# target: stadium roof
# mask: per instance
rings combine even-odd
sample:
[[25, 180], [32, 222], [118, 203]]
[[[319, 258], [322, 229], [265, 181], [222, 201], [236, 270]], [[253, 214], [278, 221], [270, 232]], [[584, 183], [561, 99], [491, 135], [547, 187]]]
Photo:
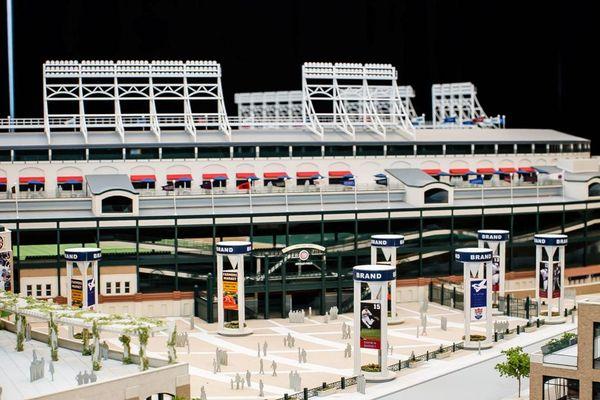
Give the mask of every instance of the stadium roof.
[[132, 185], [129, 176], [125, 174], [107, 174], [103, 175], [86, 175], [87, 186], [90, 193], [94, 195], [99, 195], [109, 191], [117, 190], [126, 191], [135, 194], [139, 194]]

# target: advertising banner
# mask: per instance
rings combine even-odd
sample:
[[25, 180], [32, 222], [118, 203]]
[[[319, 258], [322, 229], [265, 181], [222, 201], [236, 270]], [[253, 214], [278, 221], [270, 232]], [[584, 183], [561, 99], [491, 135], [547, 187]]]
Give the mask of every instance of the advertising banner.
[[501, 289], [499, 287], [500, 277], [500, 257], [498, 256], [494, 256], [492, 260], [492, 288], [493, 292], [497, 292]]
[[539, 274], [539, 294], [540, 298], [547, 298], [548, 296], [548, 267], [546, 263], [542, 262], [540, 263]]
[[92, 307], [95, 305], [95, 301], [96, 287], [94, 278], [89, 278], [87, 282], [87, 305], [88, 307]]
[[471, 288], [470, 295], [471, 317], [471, 321], [480, 321], [486, 319], [487, 307], [487, 279], [475, 279], [470, 281]]
[[381, 304], [363, 301], [361, 304], [361, 314], [360, 337], [360, 347], [368, 349], [381, 349]]
[[237, 271], [223, 271], [223, 305], [225, 310], [238, 310], [238, 275]]
[[71, 302], [72, 306], [81, 308], [83, 305], [83, 284], [82, 280], [78, 279], [72, 279], [71, 282]]
[[10, 231], [2, 231], [0, 234], [0, 291], [8, 291], [12, 290], [12, 278], [13, 260], [11, 240], [11, 235]]
[[561, 286], [561, 272], [560, 263], [558, 262], [553, 262], [553, 281], [552, 294], [552, 298], [560, 298]]

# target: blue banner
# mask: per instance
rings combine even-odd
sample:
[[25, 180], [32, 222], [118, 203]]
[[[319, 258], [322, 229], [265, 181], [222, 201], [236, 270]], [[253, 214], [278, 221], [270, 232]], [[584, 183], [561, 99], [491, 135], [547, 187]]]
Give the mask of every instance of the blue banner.
[[486, 318], [487, 306], [487, 279], [476, 279], [470, 281], [471, 288], [470, 295], [471, 321], [478, 321], [482, 320]]
[[89, 278], [87, 282], [87, 307], [92, 307], [96, 304], [95, 303], [96, 286], [94, 278]]

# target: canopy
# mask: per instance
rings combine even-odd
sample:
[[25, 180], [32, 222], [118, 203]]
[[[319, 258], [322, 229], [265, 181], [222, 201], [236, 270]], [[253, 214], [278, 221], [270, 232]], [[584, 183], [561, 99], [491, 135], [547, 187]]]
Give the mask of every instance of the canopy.
[[351, 171], [345, 170], [336, 170], [332, 171], [329, 171], [328, 174], [330, 178], [344, 178], [350, 176], [350, 177], [353, 176]]
[[287, 173], [285, 172], [266, 172], [262, 175], [266, 179], [289, 179], [289, 177]]
[[477, 168], [477, 173], [479, 174], [488, 175], [492, 175], [496, 173], [497, 171], [493, 168]]
[[532, 167], [519, 167], [518, 171], [516, 172], [526, 174], [532, 173], [534, 173], [537, 171]]
[[19, 183], [22, 184], [36, 184], [40, 185], [45, 184], [45, 177], [20, 177], [19, 179]]
[[321, 176], [319, 172], [320, 171], [299, 171], [296, 173], [296, 177], [299, 178], [310, 179], [314, 179], [315, 176]]
[[475, 174], [474, 172], [467, 168], [453, 168], [449, 170], [450, 175], [459, 176], [461, 176]]
[[81, 176], [58, 176], [57, 179], [57, 183], [60, 184], [78, 184], [83, 183], [83, 177]]
[[6, 186], [7, 184], [7, 178], [5, 177], [0, 177], [0, 185]]
[[236, 173], [236, 178], [239, 179], [258, 179], [258, 178], [255, 173], [251, 172], [240, 172]]
[[508, 174], [516, 173], [518, 171], [513, 167], [503, 167], [499, 168], [499, 170], [501, 173]]
[[156, 176], [154, 175], [131, 175], [130, 178], [132, 182], [136, 182], [151, 183], [156, 182]]
[[191, 174], [168, 174], [167, 177], [167, 181], [186, 182], [190, 182], [193, 180]]

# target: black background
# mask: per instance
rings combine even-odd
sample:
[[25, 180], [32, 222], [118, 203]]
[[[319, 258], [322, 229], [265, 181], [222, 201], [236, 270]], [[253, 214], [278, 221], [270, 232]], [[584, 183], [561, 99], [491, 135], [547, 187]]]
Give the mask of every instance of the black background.
[[[418, 94], [415, 103], [418, 112], [430, 114], [430, 85], [437, 82], [472, 81], [478, 88], [479, 98], [488, 115], [506, 114], [508, 127], [552, 128], [592, 139], [595, 133], [597, 102], [590, 101], [596, 86], [598, 38], [597, 13], [592, 10], [593, 1], [538, 2], [534, 1], [382, 0], [259, 1], [189, 0], [13, 0], [17, 117], [42, 116], [41, 65], [47, 59], [196, 59], [217, 60], [223, 66], [223, 83], [229, 114], [236, 114], [233, 98], [234, 92], [300, 89], [301, 85], [301, 64], [306, 61], [391, 63], [398, 68], [400, 84], [412, 84]], [[0, 114], [8, 115], [8, 94], [6, 74], [5, 5], [2, 1], [2, 68]], [[600, 148], [595, 142], [594, 153]]]

